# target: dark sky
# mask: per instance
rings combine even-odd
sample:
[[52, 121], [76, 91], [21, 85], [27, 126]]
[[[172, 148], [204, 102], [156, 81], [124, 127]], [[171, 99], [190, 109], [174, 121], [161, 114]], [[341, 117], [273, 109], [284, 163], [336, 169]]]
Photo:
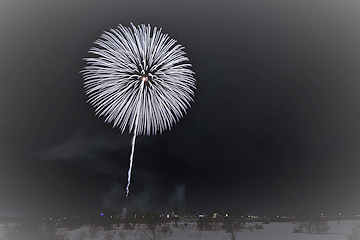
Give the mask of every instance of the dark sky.
[[238, 206], [248, 213], [282, 214], [312, 209], [330, 214], [342, 213], [360, 214], [360, 94], [360, 2], [356, 0], [327, 1], [313, 0], [291, 1], [243, 0], [203, 1], [185, 0], [122, 1], [78, 0], [47, 1], [43, 0], [1, 0], [0, 8], [0, 215], [87, 211], [110, 207], [119, 211], [124, 207], [126, 182], [132, 136], [113, 128], [95, 115], [84, 92], [81, 71], [85, 65], [83, 59], [101, 33], [121, 25], [149, 23], [160, 28], [183, 45], [196, 73], [197, 87], [193, 104], [188, 113], [172, 130], [156, 136], [141, 136], [137, 138], [128, 208], [139, 206], [141, 210], [167, 211], [172, 209], [176, 198], [182, 212], [218, 211], [230, 207]]

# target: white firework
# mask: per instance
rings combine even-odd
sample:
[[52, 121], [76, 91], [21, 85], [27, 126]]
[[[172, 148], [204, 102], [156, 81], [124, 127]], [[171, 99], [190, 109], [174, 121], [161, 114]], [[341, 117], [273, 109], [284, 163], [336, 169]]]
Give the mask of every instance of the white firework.
[[129, 132], [133, 132], [132, 146], [128, 176], [127, 192], [126, 197], [128, 197], [136, 135], [149, 135], [169, 129], [185, 114], [193, 99], [195, 84], [194, 72], [190, 69], [191, 65], [183, 50], [185, 48], [172, 39], [155, 27], [152, 31], [150, 25], [143, 25], [136, 27], [131, 23], [132, 28], [120, 25], [115, 29], [103, 33], [99, 39], [95, 41], [96, 47], [92, 47], [88, 52], [98, 57], [85, 58], [87, 65], [82, 72], [84, 79], [84, 86], [89, 97], [88, 101], [95, 109], [96, 115], [105, 117], [105, 122], [112, 122], [114, 127], [119, 127], [122, 133], [128, 128]]
[[155, 27], [151, 33], [151, 26], [140, 25], [137, 29], [132, 23], [132, 29], [120, 25], [116, 28], [102, 34], [101, 38], [94, 42], [99, 46], [91, 48], [89, 52], [99, 56], [95, 58], [85, 58], [88, 64], [83, 71], [85, 89], [91, 103], [94, 107], [97, 115], [106, 117], [105, 122], [112, 122], [114, 127], [119, 127], [122, 133], [128, 127], [130, 132], [135, 130], [137, 135], [154, 134], [168, 129], [182, 117], [191, 101], [194, 94], [193, 90], [195, 86], [194, 72], [189, 69], [191, 65], [185, 55], [184, 48]]

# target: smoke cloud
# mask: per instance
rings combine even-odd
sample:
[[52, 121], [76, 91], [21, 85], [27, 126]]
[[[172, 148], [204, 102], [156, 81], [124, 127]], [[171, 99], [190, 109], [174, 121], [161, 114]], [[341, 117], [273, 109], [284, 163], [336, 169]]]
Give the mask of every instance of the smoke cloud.
[[117, 175], [126, 173], [121, 168], [118, 163], [120, 157], [127, 157], [129, 153], [129, 143], [127, 138], [120, 135], [104, 135], [91, 133], [87, 127], [81, 127], [71, 136], [65, 141], [56, 145], [53, 145], [31, 154], [31, 159], [38, 159], [48, 161], [77, 161], [87, 168], [90, 168], [98, 172], [106, 173], [112, 175]]
[[120, 184], [116, 182], [114, 182], [111, 187], [109, 191], [105, 194], [103, 198], [102, 203], [105, 208], [111, 208], [117, 212], [121, 212], [122, 209], [124, 204], [124, 193], [125, 195], [124, 187]]

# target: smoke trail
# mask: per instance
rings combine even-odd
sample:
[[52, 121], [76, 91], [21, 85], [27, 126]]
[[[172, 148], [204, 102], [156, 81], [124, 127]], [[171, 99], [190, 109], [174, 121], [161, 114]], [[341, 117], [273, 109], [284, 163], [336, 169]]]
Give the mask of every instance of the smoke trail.
[[122, 212], [121, 216], [126, 216], [127, 212], [127, 210], [125, 206], [122, 210]]

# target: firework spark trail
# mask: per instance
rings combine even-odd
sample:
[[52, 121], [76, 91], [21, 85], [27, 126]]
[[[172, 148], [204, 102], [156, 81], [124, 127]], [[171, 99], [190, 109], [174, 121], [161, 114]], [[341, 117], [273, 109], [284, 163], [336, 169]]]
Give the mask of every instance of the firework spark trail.
[[126, 189], [126, 200], [128, 199], [136, 139], [136, 135], [154, 135], [158, 132], [162, 133], [165, 129], [169, 129], [183, 116], [193, 99], [195, 84], [194, 72], [190, 69], [191, 65], [183, 50], [184, 48], [166, 34], [162, 33], [162, 29], [155, 28], [151, 29], [150, 25], [142, 25], [135, 27], [131, 22], [132, 28], [119, 25], [117, 29], [112, 29], [108, 32], [104, 32], [95, 42], [98, 46], [90, 48], [89, 52], [98, 56], [86, 58], [87, 65], [82, 72], [84, 79], [84, 87], [89, 98], [88, 102], [95, 108], [95, 114], [99, 116], [105, 116], [105, 122], [112, 122], [114, 127], [119, 127], [122, 133], [128, 128], [129, 133], [133, 132], [132, 145], [128, 175], [128, 181]]
[[128, 174], [128, 182], [126, 188], [126, 200], [128, 200], [129, 190], [130, 185], [131, 181], [131, 174], [133, 162], [134, 151], [135, 147], [136, 134], [136, 130], [134, 130], [134, 134], [132, 140], [132, 147], [131, 151], [129, 167]]
[[129, 191], [131, 180], [131, 174], [133, 162], [133, 158], [134, 154], [135, 144], [137, 133], [137, 129], [139, 118], [140, 107], [142, 104], [142, 94], [145, 82], [145, 80], [144, 78], [141, 82], [139, 96], [140, 97], [139, 102], [137, 106], [136, 117], [134, 131], [132, 141], [132, 147], [131, 151], [129, 167], [128, 174], [128, 182], [126, 188], [126, 202], [128, 199]]

